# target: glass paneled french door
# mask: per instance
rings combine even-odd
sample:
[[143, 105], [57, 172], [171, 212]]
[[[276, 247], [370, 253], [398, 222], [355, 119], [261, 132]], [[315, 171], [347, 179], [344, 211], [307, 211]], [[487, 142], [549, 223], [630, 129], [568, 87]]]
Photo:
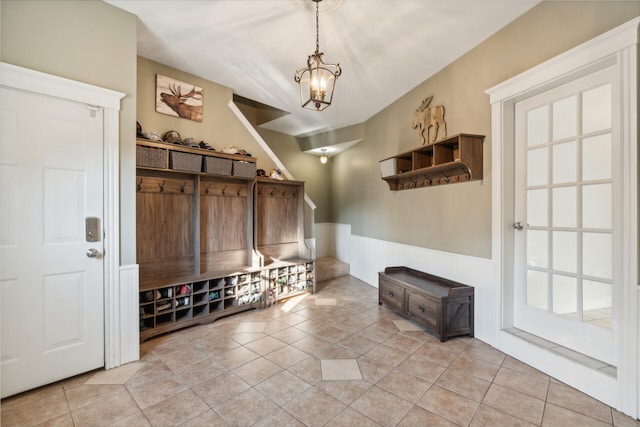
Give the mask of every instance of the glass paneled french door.
[[618, 114], [613, 99], [615, 80], [612, 68], [607, 68], [516, 103], [516, 146], [515, 259], [514, 326], [607, 363], [615, 365], [613, 337], [616, 286], [619, 280], [616, 264], [620, 225], [618, 203], [620, 181], [614, 167], [618, 153], [614, 123]]

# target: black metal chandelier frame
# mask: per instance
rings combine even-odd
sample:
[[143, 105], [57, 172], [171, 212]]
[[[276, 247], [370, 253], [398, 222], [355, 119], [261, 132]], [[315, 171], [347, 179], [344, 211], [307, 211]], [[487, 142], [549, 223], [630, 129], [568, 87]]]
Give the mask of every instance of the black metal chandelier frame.
[[323, 0], [313, 0], [316, 4], [316, 48], [314, 53], [308, 56], [307, 62], [307, 66], [296, 71], [294, 79], [299, 85], [300, 91], [301, 104], [303, 108], [319, 111], [326, 109], [332, 102], [336, 80], [340, 76], [342, 71], [339, 64], [327, 64], [322, 59], [323, 54], [319, 49], [319, 2]]

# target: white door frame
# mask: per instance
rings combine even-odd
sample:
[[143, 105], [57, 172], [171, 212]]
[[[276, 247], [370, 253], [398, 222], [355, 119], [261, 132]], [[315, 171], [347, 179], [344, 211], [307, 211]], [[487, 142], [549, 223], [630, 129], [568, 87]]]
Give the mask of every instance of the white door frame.
[[617, 95], [620, 112], [620, 144], [624, 161], [621, 166], [623, 211], [622, 230], [622, 286], [617, 296], [618, 313], [615, 322], [618, 326], [613, 340], [618, 354], [617, 377], [613, 380], [600, 377], [579, 366], [571, 366], [565, 375], [552, 365], [558, 360], [539, 349], [529, 349], [533, 355], [526, 361], [631, 416], [639, 417], [640, 393], [638, 388], [639, 326], [640, 287], [638, 281], [638, 210], [637, 206], [638, 186], [637, 143], [638, 139], [637, 106], [638, 99], [637, 74], [638, 27], [640, 18], [636, 18], [573, 49], [487, 90], [492, 108], [492, 256], [494, 264], [495, 306], [501, 309], [496, 310], [494, 340], [497, 347], [508, 353], [522, 353], [523, 344], [518, 343], [503, 331], [513, 326], [513, 313], [509, 307], [513, 297], [513, 238], [514, 198], [513, 175], [514, 147], [514, 107], [516, 102], [586, 74], [606, 64], [616, 65], [621, 92]]
[[120, 312], [120, 265], [119, 181], [119, 119], [120, 101], [126, 94], [28, 69], [0, 62], [0, 87], [16, 89], [82, 103], [104, 108], [104, 214], [103, 223], [105, 232], [104, 241], [105, 254], [104, 263], [105, 363], [105, 368], [109, 369], [121, 365], [121, 317], [127, 315]]

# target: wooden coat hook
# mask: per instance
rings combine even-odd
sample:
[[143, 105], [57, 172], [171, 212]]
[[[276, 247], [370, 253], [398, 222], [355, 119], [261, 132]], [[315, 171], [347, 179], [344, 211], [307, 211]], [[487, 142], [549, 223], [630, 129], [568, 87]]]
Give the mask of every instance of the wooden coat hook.
[[137, 191], [141, 191], [142, 188], [141, 185], [143, 181], [143, 180], [141, 177], [139, 181], [137, 184]]
[[209, 184], [205, 190], [205, 194], [209, 195], [207, 194], [209, 194], [209, 190], [211, 186], [211, 184]]
[[183, 183], [180, 188], [180, 192], [183, 193], [184, 193], [186, 184], [186, 182], [183, 182]]
[[166, 180], [165, 180], [161, 183], [163, 184], [159, 184], [160, 190], [160, 192], [164, 192], [164, 188], [166, 183]]

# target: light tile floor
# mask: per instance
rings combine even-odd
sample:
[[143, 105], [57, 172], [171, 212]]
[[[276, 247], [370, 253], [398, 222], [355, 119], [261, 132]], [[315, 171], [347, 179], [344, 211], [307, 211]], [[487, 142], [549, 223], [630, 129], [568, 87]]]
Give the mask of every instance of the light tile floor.
[[318, 293], [287, 300], [267, 309], [251, 311], [149, 340], [141, 345], [141, 360], [109, 371], [97, 371], [5, 399], [1, 403], [1, 426], [98, 426], [102, 425], [125, 426], [428, 426], [640, 426], [638, 422], [475, 339], [460, 337], [442, 343], [431, 334], [377, 303], [377, 290], [352, 277], [347, 276], [318, 284]]

